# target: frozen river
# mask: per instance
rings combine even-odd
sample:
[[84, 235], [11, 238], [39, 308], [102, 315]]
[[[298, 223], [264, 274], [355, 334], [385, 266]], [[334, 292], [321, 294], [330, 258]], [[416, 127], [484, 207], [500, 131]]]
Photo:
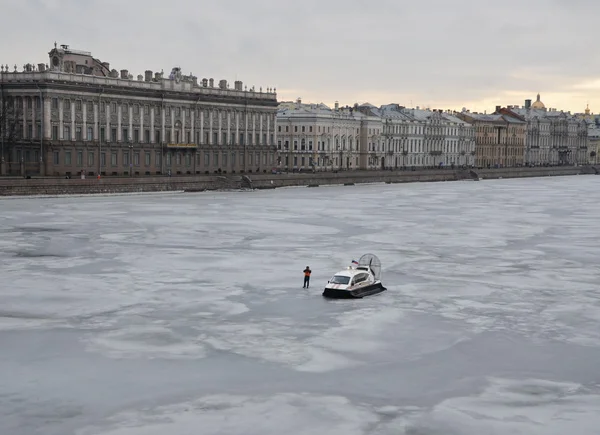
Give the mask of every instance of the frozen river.
[[[283, 189], [272, 191], [94, 197], [0, 199], [0, 435], [237, 435], [359, 435], [599, 434], [600, 428], [600, 176], [577, 176], [538, 179]], [[385, 293], [357, 301], [325, 301], [320, 293], [330, 275], [368, 251], [382, 259]], [[302, 289], [302, 271], [307, 264], [314, 270], [309, 291]]]

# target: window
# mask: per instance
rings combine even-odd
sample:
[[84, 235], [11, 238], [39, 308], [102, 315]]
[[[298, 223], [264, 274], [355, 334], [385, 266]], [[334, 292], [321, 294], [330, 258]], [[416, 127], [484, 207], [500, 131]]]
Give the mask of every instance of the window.
[[175, 141], [176, 143], [180, 143], [180, 132], [181, 131], [177, 130], [175, 132]]
[[92, 102], [88, 102], [87, 105], [87, 111], [90, 113], [92, 113], [94, 109], [93, 104]]
[[225, 168], [226, 167], [228, 163], [227, 162], [227, 153], [225, 152], [223, 152], [222, 159], [222, 164]]
[[176, 165], [181, 165], [181, 154], [182, 153], [178, 152], [176, 154]]
[[134, 129], [134, 141], [135, 143], [139, 143], [140, 141], [139, 133], [139, 129]]
[[28, 124], [27, 127], [27, 138], [32, 139], [33, 139], [33, 126], [32, 124]]
[[117, 156], [117, 152], [116, 151], [111, 153], [111, 166], [113, 166], [113, 167], [117, 166], [118, 162]]
[[305, 126], [302, 126], [302, 130], [300, 131], [305, 132]]
[[71, 135], [70, 126], [66, 126], [65, 124], [63, 134], [63, 140], [71, 140]]
[[122, 141], [125, 142], [129, 140], [128, 130], [127, 128], [123, 128], [122, 131]]
[[161, 153], [158, 151], [156, 151], [155, 154], [155, 165], [156, 167], [160, 167], [161, 165]]
[[116, 102], [113, 102], [111, 105], [111, 111], [112, 113], [116, 113], [117, 111], [117, 107]]
[[60, 152], [58, 151], [54, 151], [53, 154], [53, 164], [55, 165], [59, 165], [60, 163]]
[[52, 98], [52, 108], [54, 109], [58, 109], [58, 99], [56, 98]]
[[144, 107], [144, 114], [147, 115], [149, 114], [149, 107], [150, 106], [146, 105]]
[[125, 150], [123, 150], [123, 166], [128, 166], [129, 164], [129, 151]]
[[239, 136], [240, 137], [239, 142], [240, 145], [244, 145], [244, 133], [240, 133]]
[[58, 126], [54, 125], [53, 127], [52, 125], [52, 140], [58, 140]]
[[209, 152], [205, 152], [204, 155], [204, 165], [205, 167], [209, 167], [210, 165], [210, 154]]
[[228, 133], [224, 132], [222, 134], [222, 142], [220, 143], [224, 144], [227, 144], [227, 134]]
[[105, 142], [106, 137], [105, 134], [105, 127], [101, 127], [100, 130], [100, 140], [101, 142]]
[[94, 163], [94, 152], [88, 151], [87, 155], [88, 157], [88, 166], [93, 167]]
[[134, 151], [133, 159], [134, 159], [133, 163], [135, 166], [139, 166], [140, 164], [140, 153], [136, 151], [135, 153]]
[[79, 126], [77, 126], [76, 129], [76, 139], [77, 141], [81, 141], [82, 139], [82, 128]]
[[145, 130], [144, 135], [144, 142], [146, 143], [150, 143], [150, 130]]
[[145, 164], [146, 166], [150, 166], [151, 162], [151, 153], [149, 152], [145, 152]]
[[185, 156], [185, 163], [187, 167], [191, 166], [191, 155], [190, 153], [186, 153]]
[[217, 132], [213, 132], [213, 144], [217, 144], [218, 142], [218, 134]]
[[135, 104], [133, 107], [133, 111], [135, 115], [138, 115], [139, 113], [139, 105]]
[[186, 133], [186, 143], [190, 143], [192, 142], [191, 139], [191, 133], [192, 132], [188, 131]]
[[160, 137], [160, 130], [156, 130], [155, 133], [155, 143], [159, 143], [161, 142]]
[[113, 142], [117, 142], [117, 130], [116, 128], [112, 128], [111, 131], [111, 141]]
[[76, 165], [78, 166], [82, 166], [83, 164], [83, 151], [79, 151], [81, 150], [77, 151], [76, 160]]
[[93, 128], [91, 127], [87, 127], [87, 139], [88, 141], [92, 141], [93, 139]]
[[71, 165], [71, 151], [65, 151], [65, 165]]
[[213, 164], [216, 168], [219, 164], [219, 156], [218, 152], [214, 152], [213, 156], [213, 160], [214, 162]]
[[274, 145], [274, 135], [272, 134], [270, 134], [270, 143], [268, 144], [273, 145]]
[[100, 155], [100, 163], [101, 167], [105, 167], [106, 165], [106, 153], [104, 152], [103, 151]]
[[76, 100], [76, 109], [77, 111], [81, 111], [82, 109], [82, 101], [80, 100]]

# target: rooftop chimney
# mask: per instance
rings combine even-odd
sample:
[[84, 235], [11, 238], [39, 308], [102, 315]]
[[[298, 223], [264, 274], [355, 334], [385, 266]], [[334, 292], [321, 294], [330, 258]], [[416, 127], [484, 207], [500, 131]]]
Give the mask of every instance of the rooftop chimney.
[[527, 109], [531, 108], [531, 99], [526, 99], [525, 102], [525, 108]]
[[501, 106], [497, 105], [496, 108], [496, 112], [500, 112], [501, 108]]
[[215, 79], [211, 78], [209, 80], [209, 85], [212, 89], [214, 86], [214, 80]]
[[219, 81], [219, 88], [222, 89], [226, 89], [227, 87], [227, 80], [223, 79]]
[[153, 72], [150, 70], [146, 70], [145, 73], [145, 81], [148, 82], [152, 81]]
[[120, 71], [120, 78], [123, 79], [128, 79], [129, 74], [128, 70], [124, 69]]
[[243, 89], [243, 82], [241, 81], [235, 81], [234, 84], [234, 89], [237, 91], [242, 91]]
[[39, 63], [38, 66], [38, 71], [43, 72], [45, 71], [45, 64], [43, 63]]

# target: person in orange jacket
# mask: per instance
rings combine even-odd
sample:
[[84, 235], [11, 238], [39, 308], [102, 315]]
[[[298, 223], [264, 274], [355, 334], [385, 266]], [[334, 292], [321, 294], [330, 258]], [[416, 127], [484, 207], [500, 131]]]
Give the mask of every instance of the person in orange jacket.
[[306, 267], [303, 272], [304, 272], [304, 284], [303, 288], [308, 288], [309, 286], [311, 272], [312, 272], [308, 265]]

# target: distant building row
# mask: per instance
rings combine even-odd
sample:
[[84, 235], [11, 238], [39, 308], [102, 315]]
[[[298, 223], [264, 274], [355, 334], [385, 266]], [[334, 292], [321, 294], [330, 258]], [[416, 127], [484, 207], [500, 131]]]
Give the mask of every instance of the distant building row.
[[394, 104], [378, 107], [368, 104], [330, 108], [322, 104], [305, 104], [300, 101], [278, 103], [275, 89], [248, 89], [238, 80], [231, 89], [226, 80], [198, 79], [193, 75], [183, 75], [180, 68], [173, 68], [167, 79], [162, 72], [146, 71], [135, 80], [127, 70], [117, 71], [88, 53], [56, 45], [49, 53], [49, 64], [25, 65], [21, 71], [0, 66], [0, 105], [1, 174], [75, 175], [79, 173], [113, 175], [196, 174], [222, 172], [264, 172], [272, 169], [293, 170], [393, 169], [414, 167], [469, 166], [483, 167], [558, 164], [582, 164], [598, 158], [590, 146], [600, 143], [600, 132], [589, 115], [581, 116], [545, 108], [539, 96], [533, 104], [527, 99], [523, 107], [500, 107], [492, 114], [409, 108]]
[[590, 149], [591, 132], [588, 120], [565, 112], [545, 108], [538, 95], [537, 101], [526, 100], [524, 106], [497, 107], [493, 114], [472, 113], [464, 108], [462, 112], [407, 108], [394, 104], [376, 107], [369, 104], [330, 108], [322, 104], [303, 104], [300, 100], [280, 104], [277, 119], [278, 138], [277, 149], [287, 167], [306, 168], [314, 163], [317, 168], [381, 168], [459, 166], [494, 167], [537, 165], [585, 164], [595, 161], [596, 151]]

